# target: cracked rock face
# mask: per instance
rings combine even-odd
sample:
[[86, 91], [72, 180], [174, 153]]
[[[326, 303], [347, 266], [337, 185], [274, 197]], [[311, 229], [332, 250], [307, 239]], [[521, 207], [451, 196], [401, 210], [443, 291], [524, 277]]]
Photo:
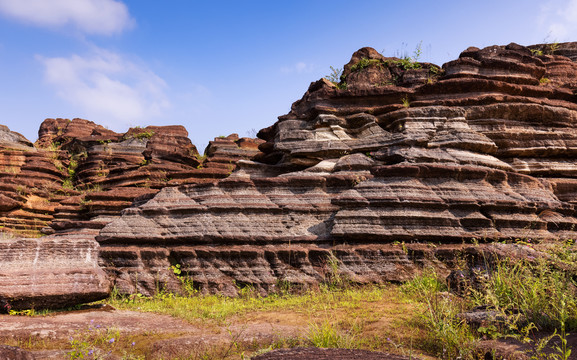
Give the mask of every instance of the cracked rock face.
[[[231, 176], [216, 183], [165, 188], [147, 203], [123, 211], [122, 217], [106, 226], [97, 238], [102, 247], [101, 263], [121, 291], [153, 293], [159, 285], [178, 291], [180, 282], [169, 267], [178, 264], [202, 291], [235, 294], [240, 286], [249, 285], [266, 294], [284, 281], [308, 287], [341, 275], [359, 283], [405, 280], [426, 263], [448, 270], [462, 244], [478, 240], [551, 239], [575, 238], [577, 221], [574, 207], [577, 187], [577, 63], [567, 56], [537, 52], [516, 44], [466, 49], [458, 59], [442, 65], [408, 63], [396, 58], [385, 58], [369, 47], [357, 51], [345, 68], [341, 83], [334, 84], [325, 79], [312, 83], [302, 99], [294, 103], [290, 112], [268, 128], [259, 131], [261, 153], [251, 161], [240, 161]], [[575, 48], [569, 43], [562, 46], [567, 55]], [[404, 248], [397, 246], [401, 242], [414, 243]], [[333, 263], [338, 262], [338, 274], [334, 273]], [[433, 249], [425, 242], [438, 244]]]
[[31, 309], [62, 308], [79, 304], [103, 299], [109, 295], [111, 284], [103, 270], [98, 265], [98, 244], [90, 237], [70, 236], [66, 238], [49, 238], [33, 239], [17, 238], [0, 240], [0, 299], [7, 300], [12, 310]]

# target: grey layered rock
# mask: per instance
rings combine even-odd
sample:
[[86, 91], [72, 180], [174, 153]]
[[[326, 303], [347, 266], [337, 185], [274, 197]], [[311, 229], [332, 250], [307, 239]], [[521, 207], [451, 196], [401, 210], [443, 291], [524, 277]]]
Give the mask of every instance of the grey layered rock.
[[[259, 146], [263, 153], [249, 162], [239, 162], [239, 168], [230, 177], [217, 183], [164, 189], [144, 205], [124, 210], [122, 217], [103, 229], [97, 239], [102, 245], [102, 265], [122, 291], [153, 293], [156, 284], [178, 290], [180, 282], [168, 268], [177, 263], [202, 291], [235, 294], [241, 286], [249, 285], [264, 293], [272, 292], [280, 281], [302, 286], [315, 286], [321, 282], [345, 278], [358, 283], [406, 280], [428, 264], [448, 274], [456, 256], [472, 242], [576, 238], [577, 221], [574, 196], [577, 192], [574, 163], [577, 158], [577, 97], [573, 83], [577, 76], [577, 64], [565, 56], [533, 54], [527, 47], [514, 44], [481, 49], [469, 48], [457, 59], [442, 66], [409, 63], [393, 58], [385, 58], [369, 47], [357, 51], [345, 67], [341, 85], [322, 79], [311, 84], [303, 98], [293, 104], [291, 111], [258, 135], [267, 142]], [[482, 245], [488, 250], [498, 254], [497, 249]], [[433, 250], [426, 243], [438, 244]]]

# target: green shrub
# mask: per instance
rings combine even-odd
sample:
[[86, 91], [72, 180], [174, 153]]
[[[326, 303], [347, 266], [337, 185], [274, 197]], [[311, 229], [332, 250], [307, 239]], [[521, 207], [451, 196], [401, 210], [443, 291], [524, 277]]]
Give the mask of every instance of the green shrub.
[[380, 67], [382, 67], [383, 63], [380, 59], [375, 59], [361, 58], [358, 62], [351, 67], [351, 72], [356, 72], [371, 66], [372, 65]]
[[341, 79], [343, 71], [341, 68], [335, 68], [331, 66], [330, 65], [331, 72], [330, 74], [325, 76], [325, 78], [333, 83], [333, 84], [338, 85], [341, 81], [343, 79]]

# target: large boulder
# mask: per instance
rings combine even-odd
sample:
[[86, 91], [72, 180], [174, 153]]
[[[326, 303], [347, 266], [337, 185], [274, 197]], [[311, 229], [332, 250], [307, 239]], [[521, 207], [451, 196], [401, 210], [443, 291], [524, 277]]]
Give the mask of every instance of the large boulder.
[[107, 297], [111, 289], [111, 284], [106, 275], [98, 265], [98, 244], [91, 238], [70, 236], [66, 238], [49, 238], [35, 239], [17, 238], [0, 240], [0, 297], [12, 310], [58, 308], [62, 308], [84, 303], [100, 300]]

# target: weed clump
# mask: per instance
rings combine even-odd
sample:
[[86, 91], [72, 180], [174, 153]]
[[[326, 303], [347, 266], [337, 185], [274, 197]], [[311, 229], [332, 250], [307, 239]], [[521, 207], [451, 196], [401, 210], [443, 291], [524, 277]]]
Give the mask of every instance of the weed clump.
[[[564, 250], [557, 247], [547, 255], [536, 259], [501, 259], [485, 260], [485, 265], [471, 270], [474, 274], [475, 281], [464, 282], [459, 285], [459, 295], [451, 293], [444, 280], [432, 269], [428, 269], [402, 286], [403, 291], [409, 299], [423, 304], [425, 309], [420, 316], [420, 322], [427, 330], [424, 341], [428, 350], [444, 359], [467, 358], [472, 359], [479, 355], [479, 342], [483, 339], [495, 339], [512, 338], [531, 345], [530, 359], [567, 359], [571, 351], [567, 344], [567, 332], [577, 329], [577, 287], [575, 283], [574, 257], [565, 245]], [[479, 311], [485, 315], [480, 324], [473, 322], [464, 315], [472, 311]], [[550, 342], [556, 338], [558, 344], [551, 347]], [[543, 337], [543, 331], [552, 335]], [[458, 273], [463, 277], [464, 270]], [[550, 350], [544, 350], [548, 345]]]

